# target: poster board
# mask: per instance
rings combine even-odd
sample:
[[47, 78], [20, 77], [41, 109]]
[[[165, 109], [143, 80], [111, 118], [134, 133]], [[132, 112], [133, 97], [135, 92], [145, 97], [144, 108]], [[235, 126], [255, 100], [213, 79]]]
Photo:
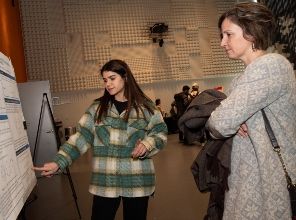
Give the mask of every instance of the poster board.
[[[18, 89], [20, 94], [20, 98], [22, 105], [23, 113], [26, 121], [27, 127], [27, 132], [30, 145], [31, 152], [32, 158], [34, 155], [34, 166], [41, 166], [47, 162], [51, 162], [57, 152], [58, 146], [56, 139], [54, 123], [51, 118], [48, 105], [53, 109], [52, 107], [50, 87], [49, 81], [31, 81], [33, 82], [18, 83]], [[39, 136], [36, 145], [36, 138], [38, 131], [38, 125], [40, 119]], [[46, 93], [48, 98], [49, 103], [43, 99], [43, 94]], [[41, 113], [42, 100], [44, 105]], [[35, 149], [35, 155], [33, 154]]]
[[24, 118], [15, 76], [14, 70], [10, 59], [0, 52], [0, 144], [0, 220], [15, 220], [19, 214], [27, 199], [36, 184], [37, 180], [34, 171], [31, 169], [33, 166], [27, 134], [23, 124]]

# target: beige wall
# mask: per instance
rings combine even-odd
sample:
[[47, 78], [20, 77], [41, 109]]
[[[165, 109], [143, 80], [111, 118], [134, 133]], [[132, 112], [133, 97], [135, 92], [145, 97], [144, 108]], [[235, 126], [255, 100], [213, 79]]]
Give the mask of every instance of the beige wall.
[[[28, 80], [49, 80], [54, 101], [54, 112], [56, 117], [63, 121], [65, 126], [73, 126], [92, 100], [100, 96], [103, 85], [98, 73], [101, 66], [110, 59], [123, 59], [129, 64], [136, 79], [145, 93], [153, 100], [160, 98], [164, 109], [168, 112], [175, 93], [180, 92], [183, 85], [191, 85], [195, 82], [199, 83], [201, 90], [221, 85], [227, 88], [230, 80], [234, 75], [242, 71], [243, 67], [239, 61], [229, 60], [219, 45], [219, 32], [217, 28], [218, 15], [234, 4], [235, 0], [127, 0], [120, 1], [116, 0], [101, 1], [87, 0], [20, 0], [20, 4]], [[169, 26], [168, 31], [161, 36], [164, 40], [164, 44], [161, 48], [157, 43], [153, 43], [150, 31], [151, 26], [159, 22], [163, 22]]]

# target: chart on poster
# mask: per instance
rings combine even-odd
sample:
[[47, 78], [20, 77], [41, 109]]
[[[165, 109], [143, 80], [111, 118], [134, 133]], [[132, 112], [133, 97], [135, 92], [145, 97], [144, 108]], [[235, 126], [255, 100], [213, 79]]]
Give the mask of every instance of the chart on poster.
[[14, 70], [10, 59], [0, 52], [0, 144], [0, 220], [15, 220], [19, 214], [27, 199], [37, 182], [35, 174], [32, 169], [33, 165], [30, 150], [27, 134], [24, 125], [24, 119], [20, 100], [15, 75]]

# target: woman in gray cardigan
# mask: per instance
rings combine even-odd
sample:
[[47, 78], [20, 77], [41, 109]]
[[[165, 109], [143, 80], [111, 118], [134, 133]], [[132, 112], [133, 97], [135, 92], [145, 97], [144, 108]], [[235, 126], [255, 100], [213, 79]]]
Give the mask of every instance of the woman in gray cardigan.
[[296, 180], [296, 90], [295, 74], [292, 67], [288, 60], [281, 55], [266, 52], [267, 48], [271, 46], [274, 23], [271, 12], [263, 5], [256, 3], [240, 3], [222, 15], [219, 20], [219, 26], [221, 33], [221, 44], [230, 59], [240, 59], [246, 66], [245, 71], [236, 77], [232, 82], [228, 98], [222, 101], [220, 106], [212, 113], [207, 125], [213, 137], [218, 138], [234, 136], [231, 157], [231, 173], [228, 179], [229, 189], [226, 193], [223, 219], [235, 219], [266, 220], [291, 219], [291, 210], [285, 175], [277, 154], [273, 151], [271, 143], [265, 129], [261, 109], [264, 109], [281, 148], [283, 159], [294, 184]]

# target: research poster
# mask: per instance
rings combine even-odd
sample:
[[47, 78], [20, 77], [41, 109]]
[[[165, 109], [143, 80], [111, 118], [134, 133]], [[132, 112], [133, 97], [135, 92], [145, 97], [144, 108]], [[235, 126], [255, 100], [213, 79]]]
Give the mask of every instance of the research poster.
[[31, 169], [33, 166], [27, 134], [27, 133], [24, 127], [24, 119], [20, 100], [15, 75], [14, 70], [10, 59], [0, 52], [0, 220], [15, 220], [19, 214], [27, 199], [37, 182], [35, 172]]

